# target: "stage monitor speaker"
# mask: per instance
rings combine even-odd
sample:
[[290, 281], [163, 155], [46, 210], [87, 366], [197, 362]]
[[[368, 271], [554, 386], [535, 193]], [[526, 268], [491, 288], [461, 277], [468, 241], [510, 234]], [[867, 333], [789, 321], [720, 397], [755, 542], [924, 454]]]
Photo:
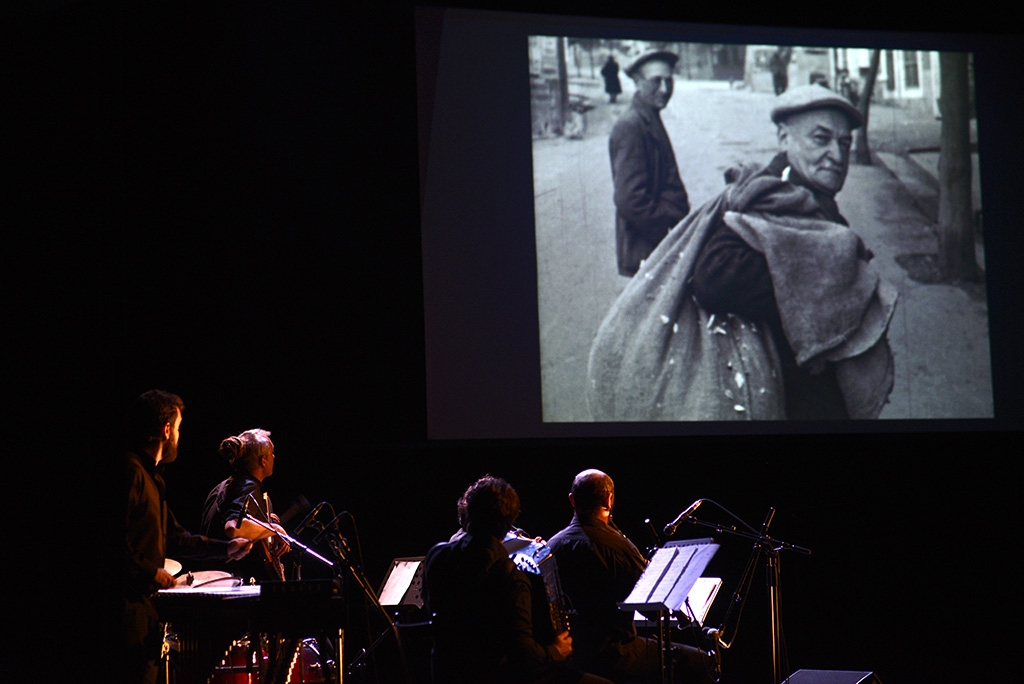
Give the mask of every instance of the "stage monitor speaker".
[[880, 684], [879, 680], [872, 672], [856, 671], [843, 671], [800, 669], [785, 680], [782, 684]]

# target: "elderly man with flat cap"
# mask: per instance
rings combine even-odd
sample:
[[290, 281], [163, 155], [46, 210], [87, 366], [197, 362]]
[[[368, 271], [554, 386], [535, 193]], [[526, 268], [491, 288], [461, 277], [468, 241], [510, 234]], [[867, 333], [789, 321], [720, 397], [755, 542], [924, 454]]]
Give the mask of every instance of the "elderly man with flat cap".
[[726, 172], [727, 189], [689, 216], [647, 260], [644, 287], [627, 287], [601, 326], [590, 354], [588, 402], [596, 420], [877, 419], [893, 387], [894, 366], [886, 335], [896, 302], [896, 289], [881, 279], [870, 264], [872, 255], [841, 214], [834, 198], [847, 180], [852, 131], [863, 124], [862, 116], [850, 102], [820, 84], [794, 88], [777, 97], [771, 112], [780, 150], [766, 167], [746, 166]]
[[643, 54], [625, 72], [635, 81], [636, 91], [630, 105], [613, 127], [609, 142], [616, 211], [616, 249], [619, 273], [630, 277], [665, 236], [689, 211], [688, 197], [678, 170], [672, 146], [661, 120], [660, 111], [668, 104], [673, 92], [673, 72], [678, 56], [671, 52], [657, 51]]
[[[746, 230], [753, 225], [731, 227], [723, 220], [715, 226], [697, 261], [693, 279], [694, 297], [709, 313], [734, 314], [768, 326], [778, 351], [785, 396], [785, 417], [789, 419], [846, 419], [851, 417], [840, 384], [836, 364], [822, 358], [807, 364], [813, 346], [826, 344], [807, 317], [831, 313], [818, 310], [816, 284], [803, 281], [803, 291], [788, 293], [804, 260], [799, 239], [774, 245], [768, 244], [789, 238], [778, 229]], [[754, 200], [766, 213], [784, 216], [809, 216], [848, 227], [834, 199], [844, 184], [848, 171], [853, 130], [864, 124], [860, 112], [843, 97], [817, 84], [792, 89], [778, 97], [770, 117], [776, 125], [780, 152], [756, 177], [768, 180], [773, 187]], [[871, 256], [857, 237], [857, 249], [834, 267], [856, 269]], [[820, 258], [840, 257], [825, 243]], [[806, 245], [807, 261], [814, 253], [814, 245]], [[792, 309], [786, 312], [780, 308], [784, 304]], [[838, 233], [850, 238], [846, 230]]]

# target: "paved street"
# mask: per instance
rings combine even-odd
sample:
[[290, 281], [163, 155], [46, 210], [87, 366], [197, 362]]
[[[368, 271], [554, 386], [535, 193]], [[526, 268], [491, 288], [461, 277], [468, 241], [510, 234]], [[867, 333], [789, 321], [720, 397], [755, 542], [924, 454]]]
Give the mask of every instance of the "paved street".
[[[614, 249], [614, 210], [607, 139], [612, 123], [632, 97], [632, 83], [623, 78], [624, 92], [613, 105], [593, 82], [574, 82], [573, 92], [583, 91], [597, 107], [587, 112], [585, 135], [579, 140], [560, 138], [533, 141], [533, 150], [544, 420], [555, 422], [590, 421], [584, 396], [587, 356], [597, 327], [627, 281], [616, 272]], [[886, 152], [875, 166], [852, 166], [843, 191], [836, 197], [842, 212], [876, 256], [875, 263], [881, 274], [899, 288], [901, 297], [889, 335], [896, 361], [896, 387], [881, 418], [962, 418], [992, 416], [987, 315], [984, 287], [925, 284], [912, 280], [896, 261], [897, 255], [934, 254], [938, 246], [919, 195], [915, 196], [892, 170], [903, 157]], [[775, 129], [768, 116], [773, 95], [730, 88], [727, 83], [677, 81], [675, 95], [661, 115], [673, 145], [692, 207], [700, 206], [724, 188], [723, 172], [739, 162], [767, 163], [776, 150]], [[882, 112], [872, 113], [872, 137], [877, 117], [880, 137], [889, 136], [881, 146], [892, 150], [898, 113]]]

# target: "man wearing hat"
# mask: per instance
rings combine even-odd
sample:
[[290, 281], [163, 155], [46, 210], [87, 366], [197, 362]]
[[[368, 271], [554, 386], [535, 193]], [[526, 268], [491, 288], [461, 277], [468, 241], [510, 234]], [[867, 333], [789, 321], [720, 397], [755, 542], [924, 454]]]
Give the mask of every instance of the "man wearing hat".
[[768, 420], [877, 419], [893, 387], [894, 365], [886, 336], [898, 293], [873, 270], [870, 253], [839, 211], [834, 197], [844, 185], [849, 165], [852, 130], [864, 124], [861, 114], [846, 99], [818, 84], [793, 88], [777, 97], [771, 112], [780, 150], [766, 167], [746, 166], [726, 172], [726, 190], [689, 215], [646, 260], [643, 279], [631, 280], [603, 322], [593, 343], [588, 368], [588, 403], [594, 420]]
[[616, 248], [619, 273], [626, 276], [634, 275], [642, 261], [650, 254], [671, 228], [690, 212], [687, 194], [680, 177], [671, 143], [660, 118], [660, 110], [666, 106], [673, 93], [673, 72], [678, 56], [670, 52], [656, 51], [643, 54], [625, 71], [636, 83], [636, 91], [630, 106], [617, 121], [610, 136], [609, 144], [616, 211]]
[[[852, 417], [837, 373], [839, 369], [824, 350], [854, 333], [838, 319], [862, 320], [873, 290], [860, 272], [872, 256], [854, 232], [837, 228], [849, 226], [833, 199], [843, 186], [848, 172], [853, 130], [863, 125], [862, 115], [848, 100], [818, 84], [793, 88], [777, 98], [770, 117], [776, 125], [780, 151], [766, 168], [734, 184], [734, 196], [746, 205], [733, 208], [747, 213], [762, 212], [771, 218], [806, 217], [836, 224], [834, 242], [826, 229], [819, 234], [788, 233], [777, 225], [718, 220], [697, 259], [693, 276], [693, 295], [709, 314], [732, 314], [767, 325], [778, 353], [784, 392], [785, 417], [789, 419], [843, 419]], [[809, 274], [818, 267], [833, 271], [824, 275], [834, 279], [840, 271], [850, 273], [850, 283], [814, 281]], [[844, 237], [856, 247], [844, 252]], [[821, 299], [830, 288], [829, 296], [837, 299]]]

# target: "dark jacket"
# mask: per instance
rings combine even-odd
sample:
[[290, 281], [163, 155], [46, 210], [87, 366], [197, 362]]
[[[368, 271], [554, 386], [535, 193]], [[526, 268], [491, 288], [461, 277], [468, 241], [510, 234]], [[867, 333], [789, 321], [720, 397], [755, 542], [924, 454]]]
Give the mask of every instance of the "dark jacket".
[[124, 634], [122, 668], [123, 681], [155, 681], [158, 660], [163, 644], [163, 635], [157, 612], [150, 597], [158, 588], [154, 581], [157, 570], [163, 568], [166, 557], [197, 559], [226, 559], [229, 543], [189, 533], [179, 524], [167, 505], [162, 470], [149, 455], [129, 452], [126, 463], [126, 496], [123, 622]]
[[533, 636], [531, 584], [525, 574], [516, 568], [498, 538], [467, 534], [454, 541], [437, 545], [426, 555], [424, 583], [426, 607], [433, 615], [433, 664], [434, 680], [451, 684], [482, 684], [513, 682], [523, 684], [552, 675], [564, 661], [553, 645], [541, 645]]
[[[226, 522], [230, 520], [239, 521], [245, 512], [264, 522], [270, 522], [270, 515], [273, 511], [269, 498], [265, 496], [261, 482], [247, 474], [236, 474], [221, 482], [208, 494], [202, 516], [201, 533], [215, 539], [228, 539], [224, 529]], [[252, 578], [259, 582], [279, 579], [280, 567], [270, 561], [264, 551], [266, 540], [257, 541], [251, 553], [237, 561], [209, 564], [209, 568], [228, 572], [244, 579]]]
[[619, 72], [619, 65], [614, 60], [609, 59], [602, 68], [600, 72], [605, 82], [605, 92], [609, 94], [620, 94], [622, 90], [618, 74]]
[[150, 456], [128, 453], [126, 474], [127, 504], [125, 524], [125, 590], [127, 599], [136, 599], [151, 594], [157, 589], [154, 579], [157, 569], [164, 566], [165, 557], [206, 560], [227, 558], [229, 542], [190, 533], [180, 525], [166, 503], [162, 468], [156, 466]]
[[632, 276], [670, 229], [689, 213], [687, 193], [680, 177], [672, 147], [657, 110], [634, 97], [630, 106], [617, 121], [610, 136], [609, 145], [616, 211], [616, 248], [620, 275]]
[[635, 545], [613, 525], [574, 515], [570, 525], [559, 532], [548, 541], [557, 562], [562, 589], [570, 599], [575, 615], [572, 621], [574, 651], [586, 664], [598, 653], [637, 637], [632, 612], [619, 610], [617, 603], [626, 599], [645, 569], [646, 561]]

